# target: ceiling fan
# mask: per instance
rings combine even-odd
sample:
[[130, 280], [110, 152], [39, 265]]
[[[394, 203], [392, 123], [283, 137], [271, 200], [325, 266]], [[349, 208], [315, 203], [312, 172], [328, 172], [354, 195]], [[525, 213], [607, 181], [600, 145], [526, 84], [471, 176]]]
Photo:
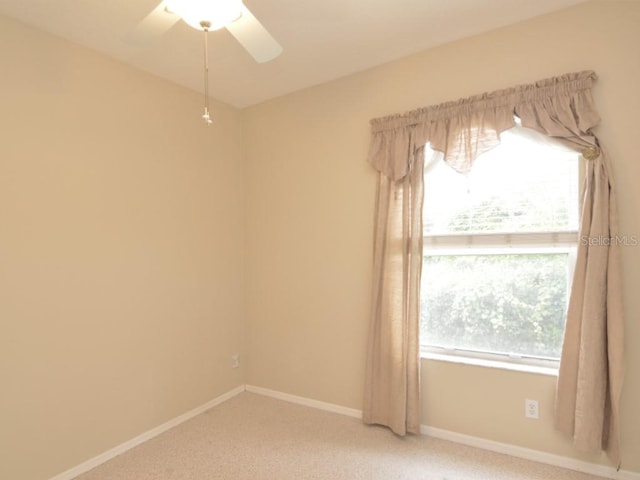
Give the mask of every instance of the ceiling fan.
[[282, 48], [279, 44], [240, 0], [162, 0], [134, 29], [126, 38], [129, 43], [142, 45], [151, 43], [172, 27], [181, 19], [190, 26], [204, 32], [204, 58], [205, 104], [203, 118], [208, 125], [212, 123], [209, 112], [208, 103], [208, 66], [207, 35], [209, 31], [217, 30], [225, 27], [258, 63], [263, 63], [274, 59], [282, 52]]

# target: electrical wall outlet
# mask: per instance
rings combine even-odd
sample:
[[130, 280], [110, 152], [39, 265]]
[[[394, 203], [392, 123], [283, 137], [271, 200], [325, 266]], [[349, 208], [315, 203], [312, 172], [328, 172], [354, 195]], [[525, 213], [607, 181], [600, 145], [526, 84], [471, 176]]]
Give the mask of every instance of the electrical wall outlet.
[[240, 364], [239, 354], [236, 353], [231, 356], [231, 367], [233, 368], [237, 368], [241, 365]]
[[526, 418], [539, 419], [539, 405], [537, 400], [525, 399], [525, 414]]

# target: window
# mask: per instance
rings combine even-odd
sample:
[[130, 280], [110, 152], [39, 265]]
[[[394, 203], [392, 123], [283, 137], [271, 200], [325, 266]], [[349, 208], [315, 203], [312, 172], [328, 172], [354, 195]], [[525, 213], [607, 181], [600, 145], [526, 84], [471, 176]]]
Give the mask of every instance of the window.
[[551, 141], [546, 137], [520, 125], [501, 134], [501, 145], [478, 157], [468, 177], [461, 175], [448, 166], [432, 151], [434, 160], [425, 167], [424, 229], [424, 253], [421, 292], [421, 344], [423, 349], [431, 352], [490, 358], [528, 363], [557, 361], [560, 355], [568, 297], [578, 235], [578, 154]]

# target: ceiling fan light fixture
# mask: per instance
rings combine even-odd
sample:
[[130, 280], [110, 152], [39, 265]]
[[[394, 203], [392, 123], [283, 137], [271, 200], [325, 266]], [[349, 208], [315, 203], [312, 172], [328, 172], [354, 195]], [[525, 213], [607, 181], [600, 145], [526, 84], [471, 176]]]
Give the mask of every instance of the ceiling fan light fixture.
[[208, 23], [207, 29], [211, 31], [222, 28], [236, 20], [242, 17], [243, 5], [241, 0], [165, 0], [165, 7], [170, 11], [178, 15], [190, 26], [199, 30], [203, 30], [203, 21]]

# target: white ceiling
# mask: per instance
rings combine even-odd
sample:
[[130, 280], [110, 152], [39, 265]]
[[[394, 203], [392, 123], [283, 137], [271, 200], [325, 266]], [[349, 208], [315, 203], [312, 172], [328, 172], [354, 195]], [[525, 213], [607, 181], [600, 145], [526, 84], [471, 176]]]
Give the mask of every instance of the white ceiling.
[[[585, 0], [244, 0], [245, 4], [283, 47], [283, 53], [272, 62], [257, 64], [225, 29], [210, 33], [209, 45], [210, 67], [210, 93], [212, 97], [238, 107], [244, 107], [369, 68], [447, 42], [476, 34], [580, 3]], [[197, 91], [203, 91], [203, 58], [201, 33], [179, 22], [150, 46], [136, 47], [123, 40], [149, 12], [156, 7], [160, 0], [0, 0], [0, 13], [106, 54], [136, 67]]]

